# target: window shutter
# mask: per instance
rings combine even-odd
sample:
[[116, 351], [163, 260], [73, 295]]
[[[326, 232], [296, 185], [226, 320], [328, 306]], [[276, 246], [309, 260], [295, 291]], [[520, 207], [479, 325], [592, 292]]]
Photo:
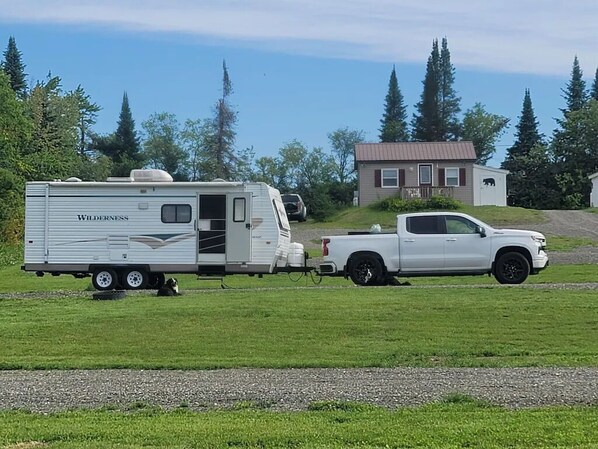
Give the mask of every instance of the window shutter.
[[405, 175], [406, 177], [405, 169], [399, 169], [399, 187], [401, 187], [405, 186]]
[[445, 186], [445, 169], [443, 168], [439, 168], [438, 171], [438, 186]]
[[375, 170], [375, 187], [381, 187], [381, 170], [377, 169], [379, 170]]
[[462, 186], [466, 186], [466, 169], [464, 168], [460, 168], [459, 171], [459, 185]]

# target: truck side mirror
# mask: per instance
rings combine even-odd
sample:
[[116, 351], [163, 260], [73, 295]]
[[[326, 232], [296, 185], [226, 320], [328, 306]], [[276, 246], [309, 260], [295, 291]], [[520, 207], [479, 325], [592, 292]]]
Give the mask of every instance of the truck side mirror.
[[476, 226], [476, 231], [482, 238], [486, 237], [486, 233], [485, 229], [481, 226]]

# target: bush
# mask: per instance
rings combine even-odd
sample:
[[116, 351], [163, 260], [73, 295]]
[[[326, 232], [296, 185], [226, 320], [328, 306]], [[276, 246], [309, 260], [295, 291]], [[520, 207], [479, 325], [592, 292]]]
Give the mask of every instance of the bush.
[[373, 204], [371, 207], [377, 210], [400, 213], [401, 212], [414, 212], [426, 210], [455, 210], [460, 208], [461, 204], [460, 202], [452, 198], [437, 196], [433, 196], [432, 198], [426, 199], [417, 198], [406, 200], [396, 197], [389, 197]]

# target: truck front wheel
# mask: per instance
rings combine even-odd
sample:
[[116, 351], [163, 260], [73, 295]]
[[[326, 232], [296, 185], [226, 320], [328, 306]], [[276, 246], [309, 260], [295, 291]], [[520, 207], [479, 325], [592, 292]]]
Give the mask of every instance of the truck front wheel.
[[516, 252], [509, 252], [502, 255], [497, 259], [495, 267], [495, 276], [499, 283], [504, 284], [521, 284], [526, 280], [530, 272], [530, 265], [527, 259], [523, 254]]
[[363, 255], [357, 257], [350, 265], [349, 275], [351, 279], [355, 284], [365, 286], [380, 285], [383, 275], [383, 270], [380, 261], [375, 257], [371, 255]]

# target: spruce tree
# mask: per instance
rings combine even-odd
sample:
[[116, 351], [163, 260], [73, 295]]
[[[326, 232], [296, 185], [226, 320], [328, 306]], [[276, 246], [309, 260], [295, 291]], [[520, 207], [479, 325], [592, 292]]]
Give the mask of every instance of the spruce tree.
[[394, 65], [390, 76], [388, 92], [385, 99], [385, 108], [383, 116], [381, 120], [380, 137], [380, 142], [403, 142], [409, 140], [406, 118], [406, 108], [403, 97], [398, 85], [395, 67]]
[[143, 156], [139, 139], [135, 130], [135, 123], [132, 116], [127, 93], [125, 91], [123, 98], [116, 132], [107, 136], [94, 136], [92, 146], [93, 149], [103, 154], [111, 159], [113, 164], [112, 171], [113, 176], [127, 177], [132, 169], [142, 168], [144, 164]]
[[413, 132], [413, 139], [417, 141], [442, 141], [459, 140], [461, 127], [458, 115], [461, 110], [460, 105], [460, 100], [453, 87], [455, 70], [451, 62], [447, 39], [443, 38], [440, 51], [437, 38], [433, 42], [432, 52], [428, 60], [425, 78], [423, 82], [423, 90], [420, 101], [416, 107], [417, 111], [412, 122]]
[[420, 101], [416, 106], [417, 111], [412, 122], [412, 128], [413, 140], [418, 141], [437, 141], [441, 140], [441, 112], [439, 106], [439, 84], [440, 56], [438, 48], [438, 42], [436, 38], [433, 42], [432, 52], [428, 59], [425, 77], [423, 83], [423, 90]]
[[529, 89], [526, 89], [525, 92], [521, 116], [517, 126], [516, 124], [515, 142], [513, 146], [507, 150], [507, 160], [511, 160], [517, 156], [526, 155], [536, 144], [543, 144], [543, 135], [538, 132], [538, 123], [533, 109], [531, 97]]
[[[546, 152], [543, 140], [543, 135], [539, 133], [537, 120], [533, 108], [529, 89], [526, 88], [520, 120], [516, 126], [515, 141], [514, 145], [507, 150], [507, 155], [501, 166], [502, 168], [510, 171], [507, 180], [509, 195], [509, 205], [540, 209], [541, 205], [528, 203], [529, 196], [528, 191], [534, 188], [534, 181], [532, 177], [528, 175], [530, 159], [538, 159], [538, 152]], [[551, 176], [547, 172], [545, 176]]]
[[565, 89], [562, 89], [563, 97], [566, 102], [566, 108], [560, 110], [565, 115], [570, 112], [579, 110], [586, 104], [587, 100], [586, 83], [583, 79], [583, 73], [580, 67], [577, 56], [575, 56], [572, 69], [570, 81], [567, 84]]
[[3, 53], [4, 59], [2, 66], [3, 71], [9, 76], [12, 89], [16, 94], [18, 98], [23, 99], [26, 97], [26, 89], [27, 87], [25, 79], [26, 75], [24, 72], [25, 66], [22, 62], [21, 53], [17, 48], [15, 39], [12, 35], [9, 39], [6, 51]]
[[450, 52], [448, 48], [448, 43], [446, 37], [442, 39], [439, 64], [440, 64], [440, 78], [439, 95], [441, 122], [442, 129], [441, 130], [442, 140], [447, 140], [451, 141], [458, 140], [460, 133], [460, 122], [458, 116], [461, 110], [460, 105], [460, 97], [457, 97], [454, 87], [454, 78], [455, 70], [450, 60]]
[[598, 101], [598, 69], [597, 69], [590, 93], [590, 97]]

